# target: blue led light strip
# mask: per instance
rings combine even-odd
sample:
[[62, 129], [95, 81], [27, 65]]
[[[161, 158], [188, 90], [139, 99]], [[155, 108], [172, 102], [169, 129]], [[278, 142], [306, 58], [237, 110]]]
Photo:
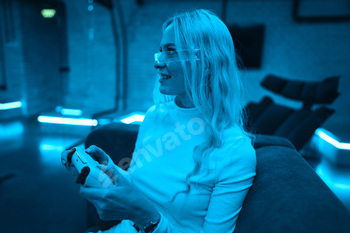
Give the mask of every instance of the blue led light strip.
[[83, 111], [79, 109], [70, 109], [62, 108], [61, 111], [60, 111], [62, 115], [66, 115], [77, 116], [81, 116], [83, 113]]
[[61, 106], [57, 106], [55, 109], [55, 111], [65, 116], [81, 116], [83, 113], [83, 111], [79, 109], [76, 109], [64, 108]]
[[0, 105], [0, 110], [6, 110], [18, 108], [22, 107], [22, 102], [20, 101], [14, 101], [16, 102], [2, 103]]
[[322, 128], [318, 128], [315, 132], [315, 134], [321, 138], [325, 141], [329, 143], [335, 147], [339, 149], [346, 150], [350, 150], [350, 143], [346, 143], [340, 142], [336, 139], [331, 136], [332, 134], [328, 131]]
[[94, 119], [76, 118], [55, 117], [50, 116], [40, 116], [37, 118], [38, 122], [43, 123], [61, 124], [72, 125], [91, 126], [96, 126], [98, 125], [98, 121]]
[[126, 124], [136, 123], [140, 123], [143, 122], [145, 116], [144, 113], [131, 113], [131, 114], [124, 116], [120, 121]]

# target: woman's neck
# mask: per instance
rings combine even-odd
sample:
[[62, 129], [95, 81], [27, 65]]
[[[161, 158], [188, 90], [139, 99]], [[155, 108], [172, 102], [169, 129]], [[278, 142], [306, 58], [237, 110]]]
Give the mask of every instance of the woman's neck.
[[195, 107], [191, 98], [187, 96], [185, 97], [180, 96], [176, 96], [175, 100], [175, 104], [180, 107], [183, 108], [193, 108]]

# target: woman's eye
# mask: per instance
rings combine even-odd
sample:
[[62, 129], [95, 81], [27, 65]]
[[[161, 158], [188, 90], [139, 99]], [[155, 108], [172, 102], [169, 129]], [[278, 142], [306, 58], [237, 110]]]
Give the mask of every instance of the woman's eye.
[[176, 50], [169, 50], [167, 53], [170, 55], [174, 55], [177, 54]]

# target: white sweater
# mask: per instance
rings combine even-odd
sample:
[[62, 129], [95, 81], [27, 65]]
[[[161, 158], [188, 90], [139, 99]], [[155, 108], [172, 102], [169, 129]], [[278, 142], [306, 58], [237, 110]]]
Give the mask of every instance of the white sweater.
[[[214, 149], [210, 154], [206, 163], [208, 167], [189, 179], [191, 186], [190, 192], [180, 192], [187, 190], [186, 177], [193, 169], [195, 165], [193, 154], [194, 147], [205, 142], [207, 135], [207, 129], [199, 113], [195, 108], [189, 109], [179, 108], [174, 101], [156, 107], [154, 106], [149, 109], [140, 128], [131, 165], [128, 170], [130, 178], [151, 201], [161, 214], [161, 220], [154, 233], [160, 233], [181, 232], [185, 233], [200, 232], [209, 232], [232, 233], [235, 228], [237, 218], [247, 193], [252, 184], [255, 175], [256, 161], [255, 151], [251, 144], [251, 140], [240, 131], [239, 126], [224, 130], [224, 145], [220, 148]], [[177, 192], [175, 199], [171, 201]]]

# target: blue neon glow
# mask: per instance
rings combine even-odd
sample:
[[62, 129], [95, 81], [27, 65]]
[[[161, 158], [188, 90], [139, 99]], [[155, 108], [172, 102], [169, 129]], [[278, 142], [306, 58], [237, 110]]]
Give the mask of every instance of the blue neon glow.
[[343, 189], [349, 189], [350, 191], [350, 185], [338, 183], [334, 183], [333, 186], [337, 188], [345, 190]]
[[333, 138], [332, 134], [328, 131], [322, 128], [318, 128], [315, 132], [315, 134], [321, 138], [325, 141], [329, 143], [335, 147], [339, 149], [346, 150], [350, 150], [350, 143], [347, 143], [339, 142], [337, 139]]
[[315, 170], [316, 172], [322, 180], [326, 183], [328, 187], [335, 191], [339, 192], [343, 190], [348, 190], [350, 189], [350, 185], [348, 177], [350, 176], [349, 172], [343, 173], [335, 173], [328, 163], [323, 161], [319, 164]]
[[126, 124], [132, 124], [130, 123], [141, 124], [139, 123], [143, 122], [145, 115], [144, 113], [138, 113], [134, 112], [134, 113], [129, 114], [123, 117], [122, 117], [120, 121]]
[[49, 138], [51, 137], [43, 139], [44, 140], [40, 142], [39, 148], [40, 154], [40, 161], [45, 167], [46, 168], [42, 170], [45, 172], [56, 172], [57, 170], [51, 168], [55, 168], [60, 169], [62, 166], [60, 159], [61, 152], [65, 150], [65, 146], [67, 142], [63, 140], [51, 138]]
[[7, 140], [14, 139], [18, 139], [18, 137], [22, 135], [24, 131], [24, 127], [22, 123], [20, 122], [12, 122], [10, 123], [4, 124], [0, 124], [0, 140]]
[[83, 111], [79, 109], [74, 109], [64, 108], [60, 106], [57, 106], [55, 110], [61, 114], [65, 116], [81, 116], [83, 113]]
[[76, 109], [62, 109], [61, 112], [62, 115], [66, 115], [77, 116], [81, 116], [83, 114], [82, 110]]
[[40, 151], [57, 151], [61, 152], [65, 149], [64, 146], [60, 145], [44, 144], [40, 144]]
[[20, 101], [14, 101], [16, 102], [2, 103], [0, 105], [0, 110], [5, 110], [14, 109], [22, 107], [22, 102]]
[[72, 125], [90, 126], [94, 126], [98, 125], [98, 121], [94, 119], [76, 118], [55, 117], [50, 116], [40, 116], [37, 118], [38, 122], [43, 123], [61, 124]]

